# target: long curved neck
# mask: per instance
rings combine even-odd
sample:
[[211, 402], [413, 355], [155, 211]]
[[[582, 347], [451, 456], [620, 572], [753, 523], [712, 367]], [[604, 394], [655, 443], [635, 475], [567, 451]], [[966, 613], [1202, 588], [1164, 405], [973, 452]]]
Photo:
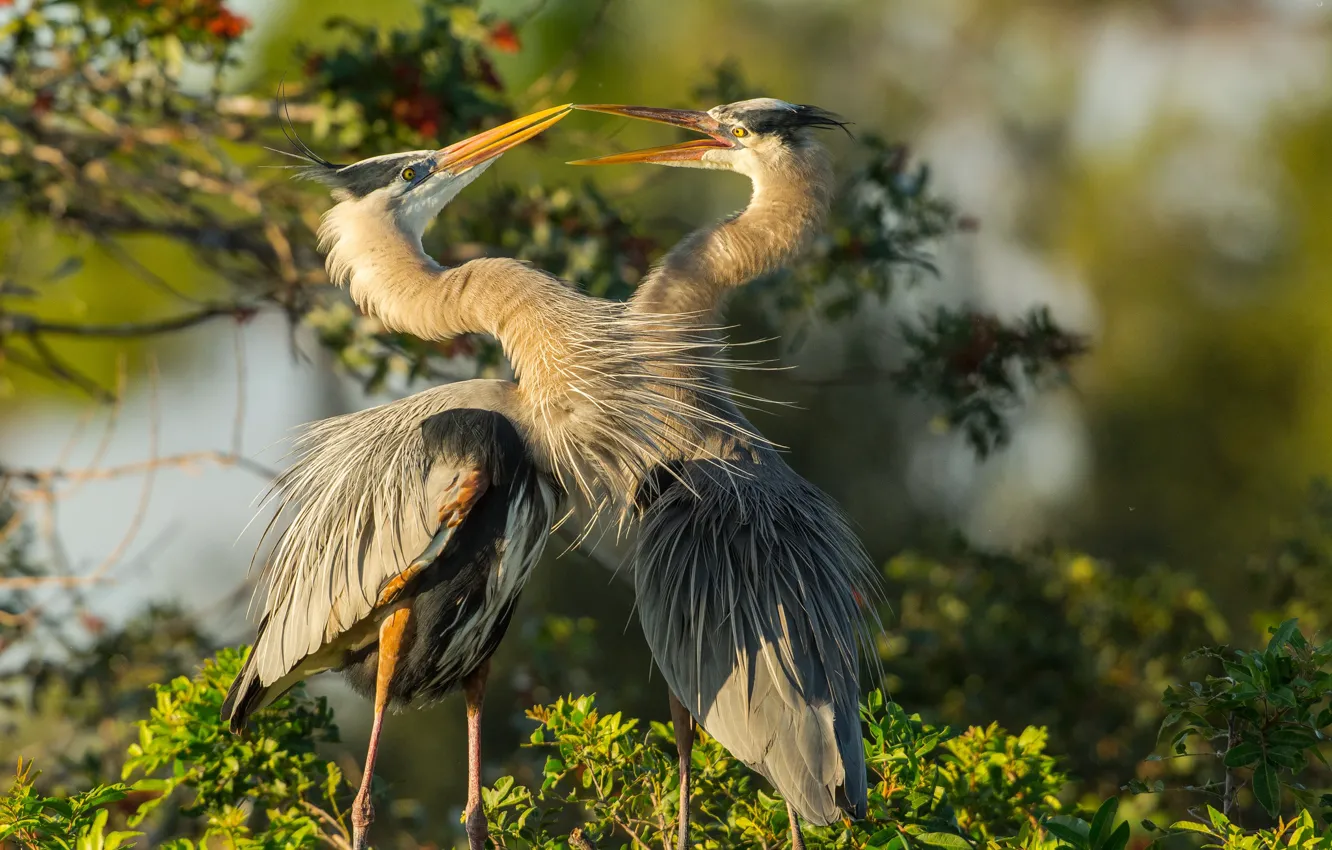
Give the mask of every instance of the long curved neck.
[[563, 371], [584, 355], [577, 344], [581, 331], [593, 332], [606, 315], [589, 299], [548, 274], [510, 258], [477, 259], [457, 267], [445, 268], [424, 252], [419, 237], [400, 230], [392, 221], [348, 211], [349, 221], [330, 216], [324, 230], [328, 272], [335, 283], [347, 285], [355, 303], [389, 329], [429, 340], [447, 339], [465, 333], [483, 333], [498, 339], [518, 376], [533, 390], [550, 393], [564, 386]]
[[697, 324], [711, 323], [726, 292], [787, 264], [804, 249], [810, 238], [822, 228], [833, 196], [832, 166], [824, 149], [815, 147], [774, 167], [753, 176], [753, 194], [746, 210], [717, 224], [693, 232], [676, 245], [640, 284], [630, 303], [634, 312], [673, 314], [694, 314]]
[[648, 315], [631, 315], [619, 304], [589, 297], [544, 272], [507, 257], [481, 259], [445, 269], [425, 253], [418, 238], [375, 216], [333, 211], [321, 232], [328, 273], [335, 283], [347, 285], [355, 302], [390, 329], [426, 339], [442, 339], [469, 332], [489, 334], [500, 342], [519, 379], [506, 414], [511, 416], [542, 459], [562, 480], [596, 502], [623, 500], [646, 469], [680, 452], [682, 435], [692, 432], [699, 411], [692, 401], [664, 391], [674, 378], [664, 373], [671, 368], [713, 368], [721, 362], [707, 353], [714, 349], [682, 334], [680, 321]]

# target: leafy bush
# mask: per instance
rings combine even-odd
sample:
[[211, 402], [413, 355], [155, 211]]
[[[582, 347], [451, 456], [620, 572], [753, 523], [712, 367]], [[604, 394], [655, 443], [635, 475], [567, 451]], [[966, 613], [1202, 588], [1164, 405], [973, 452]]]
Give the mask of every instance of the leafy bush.
[[8, 839], [27, 847], [56, 847], [68, 850], [111, 850], [130, 845], [130, 840], [142, 833], [122, 831], [107, 833], [108, 804], [125, 799], [133, 789], [121, 783], [100, 786], [68, 797], [47, 797], [34, 791], [33, 764], [20, 762], [13, 784], [8, 794], [0, 800], [0, 839]]
[[[297, 689], [257, 716], [256, 728], [237, 738], [221, 725], [217, 708], [244, 655], [226, 650], [191, 679], [180, 678], [157, 688], [157, 705], [140, 725], [140, 741], [130, 748], [125, 777], [138, 779], [64, 797], [43, 797], [33, 790], [31, 764], [21, 765], [14, 785], [0, 803], [0, 837], [50, 847], [130, 846], [138, 834], [108, 831], [108, 804], [140, 795], [129, 825], [161, 820], [170, 800], [195, 824], [182, 830], [245, 848], [339, 846], [348, 839], [344, 806], [354, 791], [336, 766], [317, 757], [319, 744], [337, 739], [329, 706]], [[861, 708], [870, 785], [868, 817], [804, 830], [810, 847], [897, 850], [987, 848], [1125, 850], [1134, 834], [1115, 797], [1086, 812], [1060, 799], [1068, 781], [1039, 726], [1014, 735], [994, 724], [954, 733], [928, 724], [874, 690]], [[1191, 757], [1208, 757], [1225, 775], [1181, 790], [1222, 803], [1162, 829], [1144, 819], [1141, 828], [1156, 841], [1193, 833], [1226, 850], [1332, 845], [1332, 834], [1317, 824], [1312, 809], [1332, 802], [1304, 783], [1313, 778], [1327, 788], [1328, 772], [1308, 773], [1310, 757], [1323, 764], [1324, 732], [1332, 723], [1328, 705], [1332, 644], [1315, 648], [1290, 620], [1277, 628], [1263, 651], [1208, 649], [1202, 655], [1221, 664], [1226, 674], [1166, 692], [1166, 730], [1183, 723], [1169, 745], [1171, 755], [1183, 755], [1189, 741], [1213, 749]], [[527, 745], [546, 757], [533, 788], [505, 775], [483, 792], [494, 844], [501, 848], [634, 847], [671, 846], [679, 803], [673, 731], [670, 726], [599, 711], [593, 696], [563, 698], [527, 714], [537, 724]], [[785, 805], [705, 733], [694, 748], [694, 808], [691, 843], [707, 848], [781, 847], [788, 831]], [[1247, 792], [1276, 822], [1253, 829], [1238, 825]], [[194, 837], [164, 836], [162, 847], [193, 848]], [[1155, 795], [1165, 788], [1136, 781], [1125, 790]]]

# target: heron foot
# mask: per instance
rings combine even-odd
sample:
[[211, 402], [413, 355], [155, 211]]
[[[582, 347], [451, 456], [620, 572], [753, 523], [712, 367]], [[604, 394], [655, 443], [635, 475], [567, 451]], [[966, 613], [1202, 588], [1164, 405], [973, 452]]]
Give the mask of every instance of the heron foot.
[[479, 800], [469, 807], [466, 815], [465, 830], [467, 834], [469, 843], [469, 850], [484, 850], [488, 836], [488, 823], [480, 802]]
[[352, 844], [353, 850], [366, 850], [368, 845], [366, 833], [374, 818], [374, 810], [368, 794], [358, 794], [352, 805], [351, 818], [353, 829], [353, 839]]

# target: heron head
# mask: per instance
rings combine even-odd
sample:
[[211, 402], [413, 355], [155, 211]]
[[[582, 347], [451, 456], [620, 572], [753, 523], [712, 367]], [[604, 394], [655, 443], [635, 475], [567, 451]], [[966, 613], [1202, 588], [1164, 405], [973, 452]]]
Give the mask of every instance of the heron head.
[[834, 114], [815, 106], [794, 104], [772, 98], [757, 98], [718, 106], [706, 111], [680, 110], [638, 106], [606, 105], [574, 105], [574, 109], [601, 112], [683, 127], [706, 137], [677, 144], [576, 161], [574, 165], [602, 165], [645, 162], [676, 166], [732, 170], [753, 177], [783, 161], [819, 147], [813, 131], [831, 128], [845, 129], [847, 123]]
[[377, 156], [346, 165], [337, 165], [323, 159], [298, 140], [293, 140], [301, 157], [311, 164], [302, 167], [302, 175], [319, 181], [328, 186], [339, 207], [355, 207], [356, 216], [368, 215], [379, 221], [391, 221], [403, 231], [419, 238], [428, 223], [468, 185], [483, 173], [500, 155], [539, 134], [565, 117], [572, 105], [562, 105], [519, 118], [441, 149], [414, 151]]

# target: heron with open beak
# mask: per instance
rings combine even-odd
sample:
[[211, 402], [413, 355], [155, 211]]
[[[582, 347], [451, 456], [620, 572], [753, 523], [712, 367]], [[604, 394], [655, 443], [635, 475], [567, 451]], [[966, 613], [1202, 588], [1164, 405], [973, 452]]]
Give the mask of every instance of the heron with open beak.
[[[874, 659], [872, 637], [878, 626], [872, 603], [883, 598], [879, 577], [845, 515], [828, 496], [789, 467], [728, 399], [716, 408], [731, 425], [703, 437], [703, 453], [683, 452], [648, 475], [635, 492], [639, 514], [631, 560], [640, 618], [654, 658], [670, 689], [680, 772], [679, 850], [689, 847], [690, 756], [696, 722], [739, 759], [767, 778], [787, 802], [793, 848], [805, 846], [798, 819], [824, 826], [867, 811], [867, 780], [859, 718], [859, 646]], [[702, 138], [575, 162], [580, 165], [656, 164], [737, 172], [752, 181], [753, 194], [746, 210], [687, 235], [641, 281], [630, 303], [630, 312], [675, 314], [711, 325], [726, 293], [791, 261], [822, 230], [833, 195], [833, 170], [818, 131], [844, 127], [844, 121], [824, 109], [761, 97], [702, 111], [619, 105], [579, 105], [578, 109], [671, 125], [699, 134]], [[718, 370], [686, 370], [671, 376], [715, 392], [726, 382]]]

